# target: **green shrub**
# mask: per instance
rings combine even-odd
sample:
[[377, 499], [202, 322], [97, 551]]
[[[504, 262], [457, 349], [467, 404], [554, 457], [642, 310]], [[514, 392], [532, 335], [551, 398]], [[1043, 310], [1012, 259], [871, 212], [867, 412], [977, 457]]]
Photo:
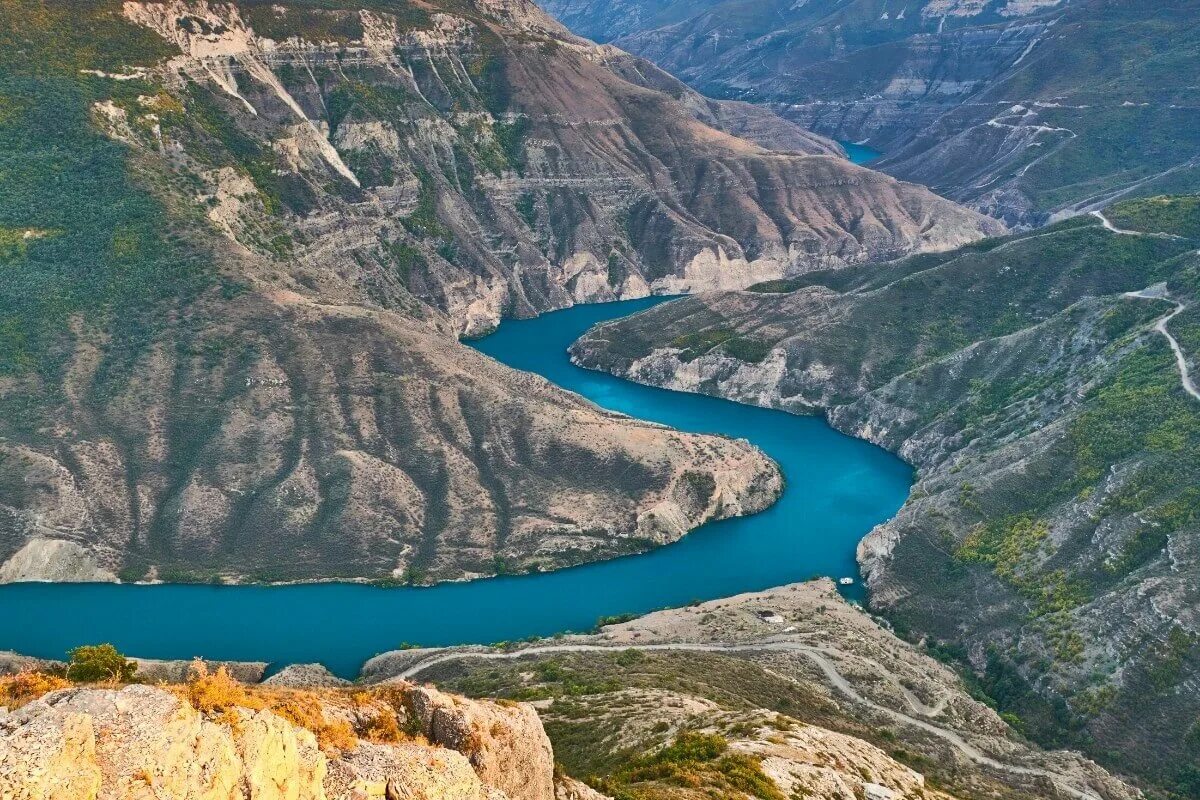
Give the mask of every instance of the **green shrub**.
[[760, 363], [768, 356], [772, 348], [771, 344], [757, 339], [738, 336], [727, 341], [722, 349], [731, 356], [749, 363]]
[[1200, 195], [1170, 197], [1162, 196], [1122, 202], [1106, 210], [1105, 215], [1116, 227], [1147, 232], [1158, 232], [1190, 238], [1200, 238]]
[[681, 335], [671, 341], [670, 346], [683, 350], [678, 355], [679, 359], [685, 363], [696, 359], [718, 346], [733, 338], [735, 334], [732, 330], [723, 328], [717, 328]]
[[104, 644], [76, 647], [69, 652], [69, 661], [66, 673], [67, 679], [78, 682], [91, 682], [110, 681], [124, 683], [132, 681], [137, 669], [136, 663], [130, 661], [111, 644]]

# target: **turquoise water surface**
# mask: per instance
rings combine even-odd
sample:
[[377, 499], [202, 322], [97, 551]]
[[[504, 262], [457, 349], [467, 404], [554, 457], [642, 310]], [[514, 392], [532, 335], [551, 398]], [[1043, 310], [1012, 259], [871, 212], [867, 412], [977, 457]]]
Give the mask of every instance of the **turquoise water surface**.
[[877, 159], [884, 154], [880, 151], [867, 146], [847, 141], [838, 141], [846, 152], [849, 159], [852, 163], [859, 164], [867, 164]]
[[0, 587], [0, 647], [42, 657], [61, 657], [68, 648], [84, 643], [111, 642], [125, 652], [143, 657], [260, 660], [278, 664], [320, 661], [342, 676], [353, 676], [366, 658], [406, 642], [427, 645], [485, 643], [591, 628], [601, 615], [644, 611], [774, 586], [819, 575], [858, 576], [854, 553], [857, 541], [876, 524], [890, 518], [905, 500], [912, 478], [910, 467], [881, 449], [835, 432], [823, 420], [647, 387], [570, 365], [566, 347], [593, 324], [648, 308], [661, 298], [582, 306], [529, 320], [504, 322], [498, 332], [474, 344], [480, 350], [514, 367], [533, 371], [608, 408], [693, 431], [720, 433], [753, 441], [781, 464], [788, 486], [780, 501], [761, 514], [706, 525], [677, 543], [644, 554], [547, 573], [416, 588], [391, 588], [334, 583], [271, 587], [243, 586], [72, 584], [14, 584]]

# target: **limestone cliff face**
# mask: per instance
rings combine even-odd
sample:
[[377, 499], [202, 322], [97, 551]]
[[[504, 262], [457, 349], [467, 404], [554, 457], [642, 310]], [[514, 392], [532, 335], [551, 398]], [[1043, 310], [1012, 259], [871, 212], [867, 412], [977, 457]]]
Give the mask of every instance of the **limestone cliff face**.
[[[534, 711], [526, 706], [505, 706], [438, 695], [437, 702], [453, 709], [419, 721], [435, 743], [354, 741], [324, 746], [313, 733], [268, 710], [236, 709], [204, 715], [170, 691], [147, 686], [131, 686], [120, 689], [69, 689], [57, 691], [0, 717], [0, 795], [23, 800], [128, 800], [157, 797], [192, 798], [207, 800], [352, 800], [408, 798], [479, 800], [554, 800], [557, 783], [549, 744]], [[330, 700], [326, 715], [339, 714], [336, 701]]]
[[[174, 44], [182, 53], [162, 67], [161, 78], [172, 93], [212, 92], [231, 125], [255, 139], [270, 139], [295, 191], [281, 195], [297, 216], [286, 221], [301, 268], [290, 267], [289, 288], [304, 292], [306, 286], [369, 293], [394, 304], [407, 292], [447, 312], [459, 330], [474, 334], [494, 326], [502, 315], [523, 315], [580, 302], [744, 285], [799, 270], [956, 246], [998, 228], [924, 190], [855, 167], [836, 157], [839, 147], [757, 108], [707, 101], [646, 62], [574, 37], [532, 5], [480, 6], [461, 13], [433, 9], [419, 21], [382, 12], [287, 12], [286, 6], [245, 9], [226, 4], [129, 2], [124, 15]], [[206, 176], [218, 204], [211, 213], [243, 247], [261, 249], [263, 225], [255, 225], [244, 177], [218, 170]], [[328, 263], [355, 258], [370, 272], [351, 287], [329, 275]], [[400, 276], [384, 254], [412, 247]], [[192, 158], [197, 148], [183, 136], [177, 143]], [[340, 42], [318, 35], [336, 25]]]
[[235, 726], [207, 720], [176, 696], [157, 688], [136, 686], [118, 690], [62, 690], [0, 718], [0, 783], [7, 796], [30, 798], [127, 798], [156, 796], [226, 798], [245, 796], [317, 800], [323, 798], [327, 764], [312, 734], [266, 712], [249, 712]]
[[445, 694], [431, 687], [414, 690], [411, 696], [414, 714], [433, 743], [464, 753], [482, 780], [501, 790], [512, 800], [546, 800], [555, 796], [553, 751], [536, 712], [531, 706], [487, 704]]

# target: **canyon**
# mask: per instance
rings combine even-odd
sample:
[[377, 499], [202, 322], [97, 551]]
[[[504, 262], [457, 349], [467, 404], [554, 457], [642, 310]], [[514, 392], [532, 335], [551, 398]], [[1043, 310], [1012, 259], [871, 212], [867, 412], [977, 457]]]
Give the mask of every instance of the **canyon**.
[[1135, 3], [1127, 0], [1006, 0], [894, 2], [890, 0], [724, 1], [675, 2], [552, 0], [546, 8], [579, 34], [607, 41], [649, 60], [708, 95], [758, 103], [825, 136], [868, 144], [885, 155], [871, 166], [905, 180], [916, 181], [966, 205], [1020, 227], [1032, 227], [1082, 211], [1098, 209], [1122, 198], [1195, 191], [1198, 186], [1196, 88], [1190, 77], [1197, 69], [1197, 3]]
[[[1200, 626], [1195, 619], [1200, 421], [1195, 384], [1200, 227], [1195, 191], [1195, 4], [1073, 0], [810, 0], [797, 3], [551, 1], [563, 25], [526, 0], [13, 1], [0, 4], [0, 576], [23, 637], [52, 612], [84, 622], [113, 608], [93, 599], [125, 593], [119, 625], [150, 625], [177, 644], [98, 677], [51, 658], [0, 655], [0, 794], [13, 797], [426, 798], [676, 800], [717, 796], [865, 800], [1067, 797], [1101, 800], [1200, 794]], [[647, 298], [640, 314], [601, 322], [570, 347], [574, 363], [639, 383], [828, 420], [787, 420], [805, 434], [773, 460], [754, 416], [658, 396], [664, 420], [644, 420], [596, 375], [582, 396], [522, 357], [563, 343], [549, 336], [519, 339], [504, 364], [488, 349], [525, 320], [578, 305]], [[384, 650], [349, 681], [366, 638], [324, 657], [337, 669], [265, 655], [240, 664], [173, 659], [216, 647], [213, 628], [265, 643], [355, 636], [369, 625]], [[686, 603], [687, 577], [655, 579], [674, 552], [704, 554], [703, 602], [564, 630], [573, 575], [625, 576], [619, 591], [580, 578], [572, 587], [603, 613]], [[555, 638], [483, 645], [476, 615]], [[286, 605], [299, 591], [395, 605]], [[543, 577], [559, 594], [526, 594], [531, 631], [513, 601]], [[770, 552], [748, 546], [751, 522], [698, 527], [753, 514]], [[429, 641], [393, 636], [416, 608]], [[860, 146], [883, 152], [867, 169], [846, 157]], [[483, 602], [429, 608], [454, 593]], [[262, 607], [225, 608], [255, 594]]]
[[[68, 4], [18, 2], [3, 8], [6, 141], [12, 159], [3, 212], [10, 289], [3, 299], [4, 442], [0, 445], [0, 579], [267, 582], [331, 579], [421, 583], [567, 566], [669, 542], [707, 520], [761, 510], [782, 486], [776, 468], [752, 448], [713, 436], [684, 436], [601, 411], [536, 379], [497, 366], [455, 341], [494, 328], [501, 316], [521, 317], [581, 302], [742, 285], [787, 274], [957, 246], [1003, 227], [918, 187], [851, 165], [836, 145], [750, 105], [709, 102], [646, 63], [575, 37], [530, 4], [355, 6], [100, 2], [75, 15]], [[689, 475], [720, 488], [700, 498]]]
[[595, 328], [572, 348], [577, 362], [651, 384], [804, 413], [824, 413], [832, 425], [895, 451], [917, 468], [917, 482], [900, 514], [874, 530], [858, 547], [873, 609], [884, 613], [900, 631], [969, 666], [1002, 708], [1018, 716], [1025, 731], [1043, 743], [1082, 745], [1111, 765], [1165, 782], [1185, 781], [1192, 755], [1186, 739], [1200, 698], [1190, 689], [1197, 665], [1194, 581], [1197, 565], [1189, 554], [1197, 513], [1191, 479], [1200, 408], [1188, 390], [1195, 343], [1195, 200], [1182, 197], [1133, 201], [1030, 233], [969, 246], [950, 256], [915, 257], [868, 270], [835, 271], [689, 298]]

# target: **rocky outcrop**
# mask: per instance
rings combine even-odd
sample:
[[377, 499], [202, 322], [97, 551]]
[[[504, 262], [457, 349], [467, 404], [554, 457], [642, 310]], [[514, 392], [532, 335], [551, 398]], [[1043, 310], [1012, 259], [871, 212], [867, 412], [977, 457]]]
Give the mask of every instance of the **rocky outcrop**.
[[450, 696], [430, 687], [416, 688], [409, 696], [414, 715], [431, 741], [465, 754], [481, 779], [504, 792], [511, 800], [555, 800], [554, 759], [550, 743], [533, 708], [527, 705], [486, 703]]
[[[899, 262], [885, 269], [835, 273], [673, 303], [590, 331], [571, 351], [578, 362], [669, 388], [709, 393], [800, 413], [825, 412], [832, 425], [895, 451], [916, 467], [918, 479], [903, 510], [864, 539], [858, 551], [875, 607], [915, 634], [950, 643], [1030, 733], [1045, 742], [1078, 744], [1117, 766], [1172, 786], [1188, 773], [1192, 755], [1171, 742], [1188, 730], [1200, 697], [1194, 690], [1195, 579], [1200, 567], [1188, 543], [1195, 530], [1196, 504], [1188, 486], [1200, 464], [1159, 438], [1169, 427], [1185, 442], [1200, 434], [1200, 410], [1185, 389], [1178, 361], [1158, 326], [1178, 306], [1152, 298], [1185, 296], [1196, 274], [1195, 242], [1163, 229], [1117, 233], [1091, 218], [940, 257]], [[1176, 338], [1194, 329], [1194, 312], [1186, 308], [1168, 322]], [[747, 360], [723, 342], [754, 341], [762, 360]], [[1193, 202], [1162, 199], [1154, 203], [1186, 215]], [[679, 341], [710, 341], [702, 353], [679, 345]], [[1141, 292], [1165, 278], [1168, 289]], [[1157, 722], [1143, 725], [1151, 707]]]
[[321, 664], [290, 664], [264, 680], [264, 685], [301, 688], [305, 687], [312, 688], [341, 687], [350, 685], [350, 681], [337, 677]]
[[415, 797], [430, 800], [438, 798], [462, 798], [466, 800], [505, 800], [506, 795], [481, 781], [463, 755], [451, 751], [413, 745], [380, 745], [364, 742], [330, 764], [326, 796], [332, 800], [369, 798]]
[[555, 800], [611, 800], [611, 799], [581, 782], [569, 777], [564, 777], [556, 783], [555, 792]]
[[326, 763], [313, 735], [270, 713], [255, 711], [240, 715], [237, 726], [209, 721], [177, 697], [161, 689], [138, 686], [117, 690], [71, 689], [53, 693], [0, 719], [0, 785], [6, 795], [25, 798], [121, 799], [159, 795], [215, 798], [252, 797], [304, 800], [323, 800]]
[[66, 666], [63, 662], [32, 657], [10, 651], [0, 651], [0, 676], [17, 674], [29, 671], [62, 668]]

